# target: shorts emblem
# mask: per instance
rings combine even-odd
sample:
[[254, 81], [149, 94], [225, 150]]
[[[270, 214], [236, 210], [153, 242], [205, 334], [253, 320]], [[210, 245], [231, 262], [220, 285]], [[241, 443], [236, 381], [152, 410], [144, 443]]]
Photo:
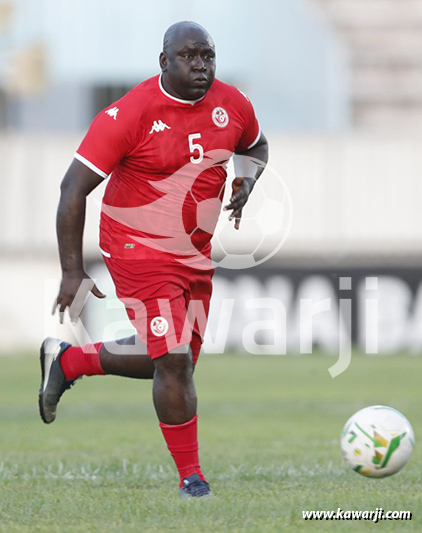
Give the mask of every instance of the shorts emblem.
[[168, 321], [164, 318], [159, 316], [152, 319], [150, 325], [151, 330], [154, 335], [158, 337], [164, 336], [168, 331], [169, 327]]

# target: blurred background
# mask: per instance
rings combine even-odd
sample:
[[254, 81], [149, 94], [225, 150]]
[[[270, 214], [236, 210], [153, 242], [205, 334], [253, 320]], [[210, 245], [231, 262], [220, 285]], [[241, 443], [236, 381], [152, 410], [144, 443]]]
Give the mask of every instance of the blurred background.
[[[422, 352], [422, 292], [421, 277], [422, 215], [420, 210], [422, 158], [422, 4], [417, 0], [265, 0], [253, 5], [239, 0], [213, 2], [212, 8], [198, 0], [161, 1], [131, 0], [0, 0], [0, 352], [12, 355], [21, 349], [36, 349], [45, 335], [56, 335], [74, 342], [94, 341], [126, 335], [131, 328], [113, 294], [113, 288], [98, 250], [99, 189], [89, 199], [84, 247], [88, 269], [109, 297], [106, 301], [88, 300], [82, 327], [59, 326], [49, 315], [61, 279], [54, 226], [60, 182], [91, 120], [101, 110], [143, 80], [157, 73], [163, 33], [173, 22], [192, 19], [207, 28], [217, 44], [217, 77], [242, 89], [253, 102], [262, 127], [270, 142], [270, 164], [284, 180], [292, 200], [293, 220], [289, 237], [279, 253], [261, 266], [245, 270], [217, 269], [207, 352], [217, 352], [229, 347], [244, 352], [243, 332], [263, 317], [271, 321], [272, 309], [250, 309], [247, 303], [256, 298], [277, 298], [286, 310], [286, 321], [271, 328], [258, 328], [249, 352], [262, 353], [300, 353], [300, 299], [330, 300], [330, 308], [313, 316], [313, 346], [335, 354], [339, 349], [339, 332], [342, 327], [339, 299], [350, 299], [352, 308], [351, 326], [345, 326], [350, 339], [364, 352]], [[215, 338], [222, 319], [229, 323], [227, 343]], [[222, 299], [234, 298], [234, 311], [228, 315]], [[340, 290], [340, 277], [350, 279]]]

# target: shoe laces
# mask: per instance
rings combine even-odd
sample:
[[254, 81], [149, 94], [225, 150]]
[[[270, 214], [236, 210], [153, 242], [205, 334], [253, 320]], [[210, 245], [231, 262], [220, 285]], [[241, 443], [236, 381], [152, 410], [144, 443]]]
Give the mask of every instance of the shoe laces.
[[64, 382], [62, 387], [60, 391], [60, 395], [59, 398], [61, 397], [64, 392], [74, 386], [76, 379], [74, 380], [69, 380]]
[[189, 493], [193, 496], [201, 496], [207, 494], [209, 494], [209, 484], [205, 481], [198, 479], [200, 480], [195, 480], [191, 482], [187, 485], [185, 485], [185, 487]]

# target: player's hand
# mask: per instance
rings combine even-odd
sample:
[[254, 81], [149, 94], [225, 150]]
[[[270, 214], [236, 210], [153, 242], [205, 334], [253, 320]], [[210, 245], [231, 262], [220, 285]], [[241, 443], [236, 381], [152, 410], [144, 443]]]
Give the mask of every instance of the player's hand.
[[106, 295], [101, 292], [91, 278], [83, 271], [72, 274], [64, 274], [62, 278], [58, 295], [53, 306], [52, 312], [53, 316], [58, 306], [59, 312], [60, 323], [63, 324], [65, 308], [69, 308], [70, 321], [75, 324], [81, 313], [89, 292], [98, 298], [104, 298]]
[[233, 180], [232, 185], [232, 195], [230, 199], [230, 204], [224, 207], [224, 211], [233, 210], [229, 217], [229, 221], [235, 219], [235, 229], [238, 230], [240, 226], [243, 208], [247, 201], [252, 190], [256, 180], [253, 178], [246, 178], [238, 177]]

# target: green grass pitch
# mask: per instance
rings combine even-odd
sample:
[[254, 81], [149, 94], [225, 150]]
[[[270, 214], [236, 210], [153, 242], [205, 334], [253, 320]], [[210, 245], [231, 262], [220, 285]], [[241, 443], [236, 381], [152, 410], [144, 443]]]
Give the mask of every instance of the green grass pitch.
[[[177, 475], [160, 433], [152, 406], [150, 382], [111, 377], [85, 378], [62, 397], [57, 419], [50, 427], [43, 424], [38, 416], [37, 395], [39, 383], [38, 358], [25, 356], [1, 358], [0, 417], [0, 532], [138, 532], [193, 531], [210, 532], [347, 531], [374, 528], [384, 531], [422, 531], [422, 417], [422, 358], [409, 356], [371, 357], [354, 354], [349, 370], [333, 380], [327, 370], [336, 360], [327, 356], [315, 355], [298, 357], [241, 356], [237, 355], [201, 356], [196, 375], [199, 398], [201, 463], [215, 494], [215, 499], [183, 501], [179, 499]], [[365, 479], [343, 466], [339, 445], [340, 433], [347, 418], [360, 408], [373, 404], [385, 404], [397, 408], [409, 418], [415, 431], [416, 447], [409, 465], [397, 475], [383, 480]], [[304, 522], [301, 510], [335, 510], [339, 507], [345, 510], [410, 510], [414, 515], [411, 522]]]

